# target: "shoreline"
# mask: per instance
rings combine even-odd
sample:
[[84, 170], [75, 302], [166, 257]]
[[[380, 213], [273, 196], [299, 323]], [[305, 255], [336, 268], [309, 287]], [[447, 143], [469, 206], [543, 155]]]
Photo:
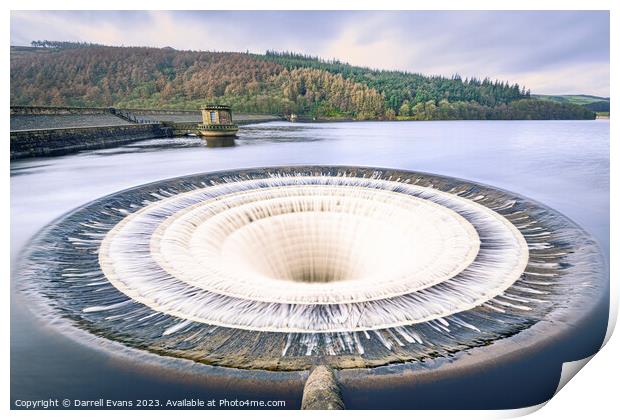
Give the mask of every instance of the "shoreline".
[[[104, 149], [143, 140], [172, 137], [182, 137], [194, 132], [201, 118], [198, 110], [172, 110], [132, 108], [124, 109], [91, 107], [10, 106], [10, 150], [11, 160], [71, 154], [85, 150]], [[300, 115], [293, 123], [305, 124], [383, 122], [429, 122], [496, 121], [500, 122], [513, 121], [587, 121], [585, 120], [526, 120], [470, 119], [420, 120], [399, 118], [391, 120], [384, 119], [358, 120], [351, 118], [314, 118]], [[234, 120], [238, 126], [289, 120], [282, 116], [261, 114], [245, 114], [239, 113]], [[609, 116], [598, 116], [595, 120], [610, 121]]]

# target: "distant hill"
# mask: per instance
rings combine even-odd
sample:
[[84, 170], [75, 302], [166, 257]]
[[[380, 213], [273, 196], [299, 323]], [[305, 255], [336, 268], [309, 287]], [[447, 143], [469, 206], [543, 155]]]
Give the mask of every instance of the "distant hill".
[[297, 54], [268, 51], [265, 55], [229, 52], [181, 51], [170, 48], [114, 47], [84, 43], [36, 41], [33, 47], [11, 47], [11, 105], [26, 105], [100, 106], [195, 109], [206, 102], [230, 103], [236, 112], [252, 112], [276, 114], [294, 113], [322, 119], [405, 119], [422, 120], [445, 119], [589, 119], [595, 117], [595, 113], [573, 102], [536, 98], [518, 84], [474, 78], [463, 79], [457, 75], [449, 78], [404, 72], [376, 70]]
[[532, 95], [533, 98], [543, 100], [547, 100], [559, 103], [580, 105], [593, 112], [610, 112], [610, 98], [587, 95]]

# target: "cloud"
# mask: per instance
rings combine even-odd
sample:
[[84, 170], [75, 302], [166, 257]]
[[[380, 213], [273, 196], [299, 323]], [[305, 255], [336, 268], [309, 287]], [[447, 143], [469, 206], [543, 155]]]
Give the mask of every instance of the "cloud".
[[488, 77], [519, 83], [538, 93], [584, 93], [609, 96], [609, 13], [605, 11], [408, 11], [404, 12], [336, 11], [155, 11], [147, 12], [122, 11], [13, 11], [11, 15], [11, 45], [26, 45], [37, 39], [85, 41], [114, 45], [170, 46], [178, 49], [263, 52], [268, 49], [292, 51], [341, 60], [352, 64], [380, 68], [450, 76], [457, 73], [465, 77]]
[[[537, 86], [535, 93], [556, 94], [594, 94], [605, 97], [609, 97], [609, 80], [610, 76], [609, 67], [604, 65], [587, 63], [574, 63], [569, 65], [559, 66], [552, 69], [550, 73], [546, 72], [533, 71], [524, 73], [504, 74], [501, 80], [518, 80], [521, 85], [528, 86]], [[579, 84], [574, 82], [579, 79]]]

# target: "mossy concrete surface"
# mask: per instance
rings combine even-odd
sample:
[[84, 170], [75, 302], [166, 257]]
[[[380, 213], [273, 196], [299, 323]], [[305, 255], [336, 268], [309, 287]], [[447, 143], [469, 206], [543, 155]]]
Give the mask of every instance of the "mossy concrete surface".
[[305, 384], [301, 408], [305, 410], [340, 410], [345, 408], [338, 383], [332, 370], [328, 366], [321, 365], [313, 369]]

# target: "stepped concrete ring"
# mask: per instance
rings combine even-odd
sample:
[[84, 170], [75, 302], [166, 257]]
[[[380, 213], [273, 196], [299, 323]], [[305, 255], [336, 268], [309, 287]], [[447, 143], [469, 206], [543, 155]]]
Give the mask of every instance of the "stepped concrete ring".
[[89, 203], [48, 226], [35, 238], [18, 271], [22, 290], [50, 307], [53, 313], [80, 329], [107, 340], [154, 353], [215, 365], [247, 369], [302, 370], [321, 363], [337, 368], [374, 367], [392, 363], [464, 357], [474, 349], [482, 355], [508, 351], [514, 346], [538, 340], [533, 332], [547, 326], [558, 334], [586, 314], [602, 294], [606, 270], [597, 245], [584, 231], [562, 215], [532, 200], [495, 188], [459, 179], [402, 170], [358, 167], [305, 166], [264, 168], [198, 174], [156, 182], [122, 191]]

